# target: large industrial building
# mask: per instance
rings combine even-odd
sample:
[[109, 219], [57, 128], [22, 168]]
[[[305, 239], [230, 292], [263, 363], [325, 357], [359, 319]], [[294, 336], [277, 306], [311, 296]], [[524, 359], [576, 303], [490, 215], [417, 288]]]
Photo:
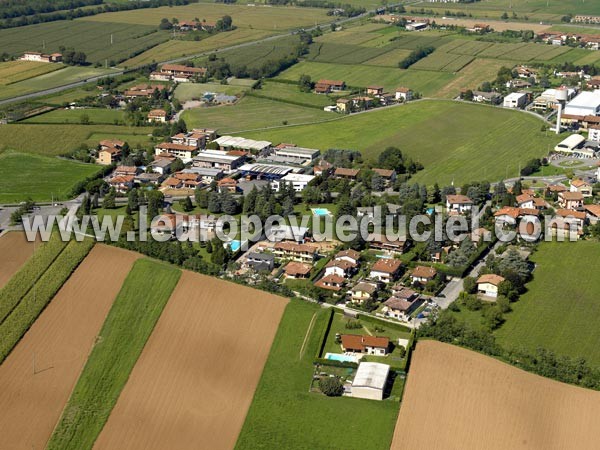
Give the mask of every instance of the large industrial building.
[[256, 153], [265, 150], [267, 150], [271, 147], [272, 143], [268, 141], [260, 141], [238, 137], [226, 136], [222, 136], [212, 141], [219, 145], [221, 149], [239, 149], [249, 151]]
[[390, 369], [389, 365], [371, 362], [361, 362], [358, 368], [352, 383], [351, 392], [352, 397], [377, 400], [382, 400]]
[[564, 113], [568, 116], [596, 116], [600, 115], [600, 91], [596, 90], [597, 91], [586, 91], [582, 92], [566, 105]]

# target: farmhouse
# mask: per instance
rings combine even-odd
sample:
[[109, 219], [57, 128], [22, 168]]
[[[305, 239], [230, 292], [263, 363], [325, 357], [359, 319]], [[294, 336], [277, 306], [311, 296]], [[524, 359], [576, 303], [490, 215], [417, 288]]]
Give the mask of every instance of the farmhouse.
[[501, 276], [494, 274], [486, 274], [479, 277], [477, 281], [477, 287], [478, 293], [487, 297], [493, 298], [497, 298], [498, 294], [498, 287], [505, 279]]
[[355, 303], [360, 304], [369, 299], [377, 297], [377, 292], [379, 288], [378, 284], [374, 282], [361, 281], [355, 285], [349, 292], [350, 297], [352, 302]]
[[161, 68], [161, 73], [166, 73], [172, 76], [178, 75], [182, 75], [186, 77], [191, 77], [204, 76], [208, 70], [206, 68], [202, 68], [190, 67], [182, 65], [176, 64], [164, 64]]
[[193, 154], [197, 151], [197, 147], [180, 144], [164, 142], [155, 146], [155, 155], [169, 155], [186, 160], [192, 160]]
[[343, 91], [346, 87], [345, 81], [339, 80], [334, 80], [320, 79], [315, 85], [315, 93], [329, 93], [333, 91]]
[[450, 212], [461, 214], [471, 210], [473, 206], [473, 202], [468, 196], [462, 195], [456, 194], [458, 195], [446, 195], [446, 209]]
[[343, 351], [347, 352], [368, 354], [369, 355], [384, 356], [388, 353], [389, 345], [389, 339], [386, 337], [367, 336], [348, 334], [343, 334], [341, 337], [341, 344]]
[[20, 59], [26, 61], [42, 62], [51, 63], [57, 63], [62, 61], [62, 53], [45, 54], [38, 52], [25, 52]]
[[561, 208], [566, 209], [574, 209], [581, 208], [583, 205], [584, 199], [583, 195], [579, 192], [574, 192], [566, 191], [558, 193], [558, 202]]
[[289, 259], [294, 261], [311, 263], [316, 259], [317, 253], [316, 248], [311, 245], [305, 244], [299, 244], [291, 242], [276, 242], [273, 248], [273, 252], [277, 258], [284, 259]]
[[247, 266], [257, 271], [272, 271], [274, 267], [274, 255], [267, 253], [249, 252], [247, 256], [246, 263]]
[[349, 111], [350, 109], [349, 105], [352, 105], [352, 101], [349, 99], [340, 99], [336, 100], [336, 107], [337, 111], [342, 112], [344, 113]]
[[193, 158], [193, 167], [210, 168], [214, 168], [219, 169], [226, 173], [230, 173], [242, 166], [246, 158], [245, 156], [229, 155], [227, 152], [218, 150], [206, 150], [201, 152]]
[[395, 97], [396, 101], [401, 100], [405, 102], [412, 100], [413, 94], [412, 90], [408, 88], [404, 87], [397, 87], [395, 91]]
[[277, 192], [285, 185], [291, 185], [296, 192], [300, 192], [304, 190], [308, 185], [315, 177], [314, 175], [300, 174], [290, 173], [277, 180], [272, 181], [271, 185], [273, 189]]
[[512, 108], [514, 109], [519, 108], [523, 108], [527, 103], [527, 94], [520, 92], [516, 92], [507, 95], [504, 99], [503, 106], [506, 108]]
[[379, 258], [372, 267], [369, 276], [372, 280], [373, 279], [381, 281], [385, 283], [389, 283], [395, 280], [398, 276], [402, 267], [402, 263], [400, 259], [395, 259]]
[[382, 400], [390, 369], [390, 366], [385, 364], [369, 362], [361, 362], [358, 368], [352, 383], [351, 392], [352, 397], [377, 400]]
[[286, 278], [295, 279], [305, 279], [309, 278], [311, 267], [310, 265], [294, 261], [290, 261], [285, 267], [284, 270]]
[[165, 110], [161, 109], [156, 109], [148, 112], [147, 119], [148, 117], [148, 121], [153, 122], [160, 122], [165, 123], [167, 120], [167, 113]]
[[435, 268], [427, 266], [416, 266], [413, 270], [411, 274], [411, 280], [414, 285], [414, 283], [425, 284], [434, 280], [437, 275], [437, 271]]
[[133, 98], [142, 97], [149, 98], [153, 96], [155, 92], [162, 90], [165, 87], [162, 85], [138, 85], [130, 88], [124, 91], [124, 96], [129, 98]]

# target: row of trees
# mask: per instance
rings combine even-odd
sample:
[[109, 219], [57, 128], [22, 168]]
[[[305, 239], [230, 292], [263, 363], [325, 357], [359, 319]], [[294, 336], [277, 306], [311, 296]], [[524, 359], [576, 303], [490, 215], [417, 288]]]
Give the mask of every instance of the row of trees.
[[414, 50], [398, 64], [399, 68], [406, 69], [435, 51], [435, 47], [431, 46], [424, 47], [418, 48]]

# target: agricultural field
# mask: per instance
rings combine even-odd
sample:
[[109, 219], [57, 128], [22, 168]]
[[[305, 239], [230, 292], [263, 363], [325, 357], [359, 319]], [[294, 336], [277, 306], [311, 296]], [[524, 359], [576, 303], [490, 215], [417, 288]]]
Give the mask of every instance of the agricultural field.
[[490, 59], [476, 58], [475, 60], [460, 70], [451, 81], [437, 91], [433, 96], [441, 98], [456, 98], [461, 89], [465, 88], [474, 90], [478, 88], [483, 82], [495, 79], [500, 68], [507, 65], [507, 62], [495, 59]]
[[465, 55], [457, 55], [449, 53], [435, 52], [420, 60], [411, 66], [412, 69], [451, 72], [457, 72], [473, 61], [474, 57]]
[[182, 103], [192, 100], [201, 98], [205, 92], [209, 92], [222, 93], [228, 95], [240, 95], [250, 88], [247, 86], [233, 85], [231, 84], [225, 85], [218, 83], [181, 83], [175, 88], [174, 96]]
[[100, 170], [99, 166], [60, 159], [46, 156], [9, 151], [0, 152], [0, 203], [16, 203], [30, 198], [38, 202], [67, 199], [74, 185], [79, 181], [95, 174]]
[[453, 75], [449, 73], [429, 71], [420, 71], [411, 69], [405, 70], [363, 65], [352, 65], [325, 63], [320, 63], [309, 61], [302, 61], [283, 72], [276, 78], [297, 81], [302, 74], [310, 75], [313, 80], [326, 79], [343, 79], [350, 86], [363, 88], [370, 85], [380, 85], [389, 91], [401, 86], [406, 86], [427, 96], [431, 95], [442, 87], [452, 79]]
[[[270, 140], [275, 143], [292, 141], [298, 145], [325, 150], [332, 148], [350, 148], [360, 150], [367, 159], [373, 159], [388, 146], [397, 146], [407, 155], [421, 162], [426, 168], [414, 176], [412, 181], [429, 184], [437, 182], [441, 185], [457, 184], [477, 180], [487, 180], [492, 181], [517, 175], [520, 165], [532, 158], [546, 155], [549, 146], [553, 147], [560, 140], [555, 135], [547, 135], [541, 131], [542, 121], [527, 114], [485, 106], [447, 101], [427, 100], [343, 118], [334, 122], [276, 129], [244, 134], [245, 137]], [[364, 132], [376, 128], [378, 133]], [[510, 140], [504, 139], [508, 135], [512, 136]]]
[[[3, 431], [0, 437], [0, 448], [44, 448], [61, 414], [88, 356], [90, 350], [118, 292], [137, 255], [133, 253], [107, 246], [97, 245], [65, 284], [0, 368], [0, 378], [3, 388], [0, 394], [0, 421]], [[85, 301], [81, 301], [81, 292], [88, 292]]]
[[343, 397], [333, 398], [308, 392], [313, 372], [313, 360], [320, 346], [322, 335], [330, 312], [304, 302], [292, 300], [286, 310], [280, 325], [253, 401], [236, 446], [237, 450], [284, 448], [288, 450], [313, 449], [378, 450], [389, 447], [398, 410], [398, 402], [389, 400], [381, 402]]
[[[104, 64], [106, 60], [117, 63], [134, 56], [138, 53], [168, 40], [170, 34], [165, 31], [157, 31], [160, 18], [156, 22], [149, 25], [142, 25], [123, 23], [112, 23], [105, 21], [99, 22], [90, 20], [58, 21], [0, 30], [0, 40], [3, 44], [2, 50], [14, 56], [19, 56], [26, 51], [58, 52], [60, 47], [73, 48], [86, 54], [88, 62], [99, 62]], [[95, 17], [106, 16], [103, 14]]]
[[47, 449], [74, 449], [91, 448], [103, 427], [125, 384], [176, 285], [182, 272], [176, 268], [163, 263], [145, 259], [137, 260], [129, 272], [134, 254], [120, 250], [114, 250], [115, 254], [122, 252], [129, 256], [129, 265], [121, 277], [128, 273], [105, 321], [59, 421], [48, 444]]
[[520, 370], [490, 357], [447, 344], [434, 341], [420, 341], [413, 353], [410, 370], [392, 444], [391, 450], [411, 449], [454, 448], [473, 450], [484, 448], [492, 450], [524, 448], [540, 449], [579, 448], [594, 448], [600, 437], [600, 430], [595, 426], [596, 418], [600, 412], [600, 393], [561, 383]]
[[79, 67], [71, 66], [55, 71], [4, 86], [0, 90], [0, 100], [14, 97], [57, 87], [79, 81], [87, 80], [94, 77], [107, 74], [114, 73], [114, 69], [105, 69], [90, 67]]
[[[110, 125], [66, 125], [56, 124], [52, 125], [38, 124], [17, 124], [3, 125], [0, 135], [0, 153], [5, 150], [14, 150], [18, 152], [38, 154], [46, 156], [52, 156], [61, 155], [77, 148], [83, 143], [92, 146], [96, 146], [100, 140], [109, 138], [126, 140], [130, 145], [151, 143], [151, 138], [147, 135], [152, 133], [152, 127], [129, 127]], [[27, 135], [27, 139], [22, 138]]]
[[[116, 23], [152, 26], [157, 27], [162, 18], [177, 18], [181, 20], [192, 20], [196, 18], [210, 22], [214, 22], [225, 15], [230, 15], [233, 20], [233, 25], [241, 29], [265, 30], [279, 32], [304, 27], [313, 26], [317, 23], [328, 23], [332, 19], [326, 15], [327, 9], [321, 8], [267, 7], [246, 5], [210, 3], [193, 3], [185, 6], [164, 7], [117, 12], [113, 12], [80, 19], [80, 21], [90, 21], [102, 23]], [[223, 36], [227, 33], [218, 36]]]
[[[214, 449], [233, 449], [251, 402], [287, 301], [283, 298], [235, 284], [185, 271], [147, 343], [94, 447], [98, 449], [128, 448], [133, 449], [162, 449], [166, 448], [195, 449], [202, 447]], [[187, 420], [181, 420], [183, 413]]]
[[295, 124], [312, 123], [339, 117], [334, 114], [316, 110], [315, 108], [294, 105], [273, 100], [249, 97], [245, 97], [234, 105], [190, 109], [185, 111], [182, 116], [188, 127], [213, 127], [219, 130], [220, 134], [235, 132], [242, 132], [246, 130], [256, 130], [268, 127], [275, 127], [282, 126], [287, 120], [287, 124]]
[[0, 236], [0, 255], [3, 255], [0, 259], [0, 289], [2, 289], [12, 277], [32, 255], [34, 250], [34, 244], [26, 240], [24, 234], [17, 232], [9, 232]]
[[124, 61], [121, 65], [125, 68], [131, 68], [156, 62], [165, 61], [177, 58], [189, 56], [195, 56], [223, 48], [258, 40], [274, 34], [276, 34], [272, 31], [253, 29], [240, 28], [224, 33], [220, 33], [209, 37], [200, 41], [180, 40], [170, 40], [159, 45], [141, 54]]
[[64, 68], [64, 65], [60, 64], [52, 64], [37, 62], [15, 60], [15, 61], [4, 62], [0, 63], [0, 85], [4, 86], [31, 78], [47, 73]]
[[400, 61], [406, 58], [412, 51], [405, 49], [394, 49], [383, 54], [363, 62], [364, 65], [380, 66], [397, 68]]
[[262, 96], [278, 100], [282, 102], [287, 102], [309, 106], [312, 106], [321, 109], [326, 106], [331, 105], [335, 103], [335, 98], [325, 95], [301, 92], [298, 86], [285, 83], [280, 83], [272, 81], [267, 81], [263, 83], [261, 88], [256, 90], [250, 91], [252, 95]]
[[87, 124], [108, 124], [123, 123], [125, 118], [125, 112], [121, 110], [93, 108], [85, 108], [81, 109], [58, 109], [23, 120], [21, 123], [56, 124], [81, 124], [87, 118]]
[[585, 271], [572, 271], [568, 268], [583, 261], [590, 267], [600, 267], [600, 256], [597, 243], [592, 241], [582, 241], [574, 243], [542, 243], [530, 259], [537, 264], [533, 280], [527, 284], [527, 291], [512, 307], [513, 311], [506, 315], [506, 321], [496, 333], [499, 343], [508, 348], [524, 348], [533, 352], [538, 346], [551, 350], [558, 354], [575, 358], [584, 357], [591, 366], [600, 367], [600, 331], [596, 325], [600, 314], [598, 295], [600, 291], [600, 280]]

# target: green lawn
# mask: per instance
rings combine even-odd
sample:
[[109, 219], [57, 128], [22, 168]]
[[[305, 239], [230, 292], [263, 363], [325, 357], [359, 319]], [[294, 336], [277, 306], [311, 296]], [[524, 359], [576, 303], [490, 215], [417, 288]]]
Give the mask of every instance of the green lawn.
[[175, 97], [181, 102], [197, 99], [201, 98], [205, 92], [213, 92], [222, 93], [228, 95], [237, 95], [249, 89], [248, 87], [236, 85], [223, 85], [219, 83], [183, 83], [178, 85], [175, 91]]
[[600, 328], [598, 324], [600, 317], [600, 279], [597, 275], [597, 270], [600, 265], [600, 254], [597, 241], [581, 241], [574, 243], [543, 243], [531, 258], [537, 265], [533, 280], [527, 286], [528, 290], [513, 307], [513, 312], [506, 315], [506, 322], [496, 333], [500, 343], [507, 347], [524, 347], [531, 351], [541, 347], [552, 350], [558, 354], [570, 356], [574, 358], [583, 357], [593, 366], [600, 367]]
[[24, 152], [45, 155], [61, 155], [69, 152], [77, 148], [83, 143], [95, 147], [100, 140], [109, 138], [126, 140], [131, 145], [139, 143], [148, 144], [151, 139], [147, 134], [152, 133], [152, 127], [130, 127], [110, 125], [76, 125], [54, 124], [50, 125], [42, 124], [30, 124], [17, 123], [2, 126], [0, 133], [0, 151], [9, 149]]
[[[312, 361], [319, 346], [319, 340], [329, 312], [316, 306], [298, 301], [291, 301], [287, 307], [281, 322], [244, 425], [237, 442], [236, 449], [283, 449], [290, 450], [311, 449], [378, 450], [389, 448], [398, 411], [398, 403], [394, 401], [378, 401], [344, 398], [329, 398], [322, 395], [308, 392], [313, 371]], [[317, 316], [301, 358], [300, 353], [313, 314]]]
[[17, 203], [30, 197], [33, 201], [50, 201], [54, 199], [66, 200], [73, 186], [79, 181], [100, 171], [100, 166], [75, 162], [52, 157], [7, 151], [0, 154], [0, 203]]
[[309, 107], [298, 106], [272, 100], [248, 97], [244, 97], [237, 104], [229, 106], [220, 106], [205, 108], [198, 108], [185, 111], [182, 116], [189, 128], [196, 127], [210, 127], [218, 129], [220, 134], [250, 130], [254, 130], [266, 127], [282, 126], [285, 120], [289, 125], [314, 122], [335, 118], [335, 115]]
[[126, 279], [108, 315], [97, 340], [67, 404], [60, 420], [48, 444], [47, 449], [75, 449], [92, 448], [94, 442], [109, 416], [132, 370], [181, 275], [178, 269], [156, 261], [143, 259], [136, 262]]
[[395, 68], [361, 65], [323, 63], [308, 61], [304, 61], [293, 66], [280, 74], [278, 78], [297, 81], [301, 75], [306, 74], [316, 81], [320, 79], [335, 79], [344, 80], [349, 86], [364, 87], [371, 85], [383, 85], [388, 91], [401, 86], [406, 86], [427, 96], [432, 94], [454, 78], [451, 73], [409, 69], [403, 70]]
[[85, 108], [81, 109], [59, 109], [24, 120], [23, 123], [38, 123], [57, 124], [62, 123], [81, 124], [83, 118], [87, 116], [89, 124], [114, 124], [116, 121], [123, 122], [125, 117], [125, 112], [121, 110], [90, 108]]
[[367, 159], [375, 159], [380, 152], [388, 146], [397, 146], [408, 155], [424, 164], [425, 168], [414, 177], [413, 181], [431, 184], [449, 185], [453, 181], [458, 184], [475, 180], [497, 180], [517, 175], [520, 166], [533, 157], [542, 157], [560, 139], [550, 133], [546, 134], [540, 131], [542, 123], [539, 119], [523, 113], [478, 105], [457, 102], [432, 100], [416, 102], [400, 106], [347, 117], [332, 122], [305, 126], [289, 127], [252, 133], [244, 133], [245, 137], [270, 140], [275, 143], [284, 142], [293, 142], [298, 145], [326, 150], [330, 148], [345, 148], [361, 150]]

